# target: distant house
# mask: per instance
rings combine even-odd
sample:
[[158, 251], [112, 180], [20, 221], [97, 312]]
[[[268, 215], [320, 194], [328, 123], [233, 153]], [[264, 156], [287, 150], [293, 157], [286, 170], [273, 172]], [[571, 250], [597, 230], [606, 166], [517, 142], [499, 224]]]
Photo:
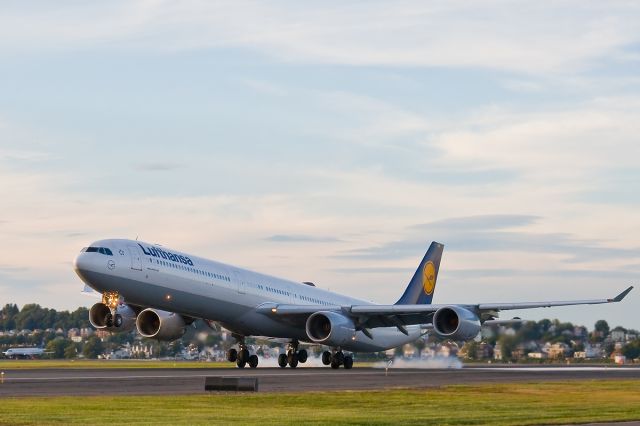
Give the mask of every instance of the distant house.
[[503, 359], [502, 348], [500, 344], [498, 343], [497, 342], [494, 348], [493, 355], [493, 356], [495, 360], [501, 360]]
[[543, 352], [547, 353], [548, 358], [554, 359], [563, 358], [567, 355], [570, 349], [568, 345], [562, 342], [552, 344], [548, 343], [543, 347]]
[[626, 333], [625, 331], [621, 330], [615, 330], [610, 332], [610, 336], [613, 341], [616, 342], [621, 342], [625, 341]]
[[537, 352], [529, 352], [526, 356], [530, 359], [545, 359], [547, 358], [547, 354], [543, 352], [539, 351], [535, 351]]
[[411, 358], [415, 356], [416, 350], [415, 346], [414, 346], [411, 344], [405, 344], [403, 347], [403, 356], [406, 358]]
[[598, 359], [604, 357], [604, 352], [600, 345], [590, 346], [592, 345], [586, 345], [584, 351], [576, 351], [574, 354], [574, 358], [581, 359]]
[[489, 344], [485, 342], [481, 342], [478, 346], [476, 355], [478, 359], [488, 359], [493, 357], [493, 347]]
[[613, 357], [615, 364], [617, 364], [622, 365], [626, 363], [626, 358], [624, 355], [618, 354], [614, 354]]

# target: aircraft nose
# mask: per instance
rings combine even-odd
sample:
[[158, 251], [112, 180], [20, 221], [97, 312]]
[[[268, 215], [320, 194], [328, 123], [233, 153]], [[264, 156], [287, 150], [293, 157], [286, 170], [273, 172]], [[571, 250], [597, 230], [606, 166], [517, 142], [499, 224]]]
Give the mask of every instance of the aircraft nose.
[[75, 258], [73, 262], [73, 266], [76, 273], [80, 274], [82, 271], [87, 269], [88, 263], [86, 253], [82, 252], [75, 257]]

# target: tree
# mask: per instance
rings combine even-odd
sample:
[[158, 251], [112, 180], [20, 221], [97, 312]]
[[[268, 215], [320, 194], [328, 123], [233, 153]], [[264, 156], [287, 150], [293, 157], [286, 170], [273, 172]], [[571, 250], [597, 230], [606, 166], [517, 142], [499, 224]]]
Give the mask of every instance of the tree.
[[6, 304], [0, 311], [0, 329], [7, 330], [12, 330], [16, 328], [15, 321], [15, 317], [19, 312], [17, 305], [13, 304]]
[[499, 342], [503, 361], [511, 361], [513, 357], [512, 354], [516, 346], [516, 339], [512, 336], [503, 335], [499, 338], [498, 342]]
[[609, 341], [604, 344], [604, 349], [606, 356], [606, 357], [610, 357], [614, 351], [615, 349], [615, 343], [611, 341]]
[[573, 345], [573, 351], [576, 352], [581, 352], [585, 350], [585, 347], [583, 343], [582, 342], [578, 342]]
[[606, 337], [609, 333], [610, 329], [608, 324], [607, 321], [603, 320], [598, 320], [595, 324], [595, 330], [601, 333], [602, 333], [603, 337]]
[[73, 341], [69, 341], [69, 343], [65, 346], [64, 351], [64, 358], [69, 359], [71, 359], [76, 358], [77, 354], [77, 349], [76, 345]]
[[464, 347], [466, 350], [466, 358], [469, 359], [477, 359], [478, 355], [478, 344], [476, 341], [472, 340], [465, 343]]
[[104, 349], [101, 339], [96, 336], [91, 336], [84, 345], [82, 353], [86, 358], [90, 358], [94, 359], [103, 353]]
[[44, 350], [51, 353], [49, 355], [53, 358], [59, 359], [64, 357], [65, 352], [65, 348], [67, 345], [68, 340], [62, 337], [58, 337], [48, 342]]
[[623, 347], [622, 350], [622, 354], [628, 359], [635, 359], [640, 357], [640, 339], [636, 339]]

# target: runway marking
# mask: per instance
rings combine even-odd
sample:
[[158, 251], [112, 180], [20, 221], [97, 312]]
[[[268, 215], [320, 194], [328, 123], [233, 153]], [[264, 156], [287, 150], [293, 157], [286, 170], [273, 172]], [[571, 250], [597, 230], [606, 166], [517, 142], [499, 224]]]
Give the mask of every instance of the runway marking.
[[[108, 375], [86, 376], [69, 376], [23, 377], [5, 377], [5, 381], [20, 382], [49, 381], [96, 380], [115, 380], [162, 379], [202, 378], [212, 376], [250, 376], [250, 373], [240, 374], [235, 374], [229, 370], [225, 370], [226, 374], [218, 374], [214, 372], [207, 374], [199, 373], [190, 375], [187, 371], [182, 374], [164, 375]], [[571, 371], [580, 372], [592, 372], [596, 371], [622, 373], [638, 372], [635, 368], [583, 367], [477, 367], [464, 370], [465, 374], [473, 371], [492, 372], [561, 372]], [[287, 370], [287, 372], [275, 373], [266, 373], [256, 372], [255, 377], [292, 377], [343, 376], [347, 374], [351, 376], [367, 376], [384, 377], [383, 370], [356, 372], [349, 372], [317, 371], [313, 373], [308, 372], [296, 372]], [[432, 369], [419, 371], [412, 370], [394, 369], [392, 375], [404, 375], [420, 373], [427, 375], [431, 373], [448, 371], [452, 373], [459, 370], [452, 370], [448, 369], [436, 370]]]
[[[72, 376], [22, 377], [6, 378], [5, 381], [38, 381], [65, 380], [69, 381], [74, 380], [99, 380], [146, 379], [167, 379], [174, 378], [178, 379], [185, 378], [194, 378], [216, 376], [215, 374], [188, 374], [184, 375], [139, 375], [117, 376]], [[346, 373], [340, 372], [320, 372], [316, 373], [280, 373], [269, 373], [257, 374], [256, 377], [290, 377], [313, 376], [342, 376]], [[375, 371], [377, 372], [351, 372], [346, 374], [352, 376], [360, 376], [369, 375], [383, 377], [384, 373]], [[402, 371], [397, 371], [394, 373], [407, 374], [413, 374], [416, 372]], [[245, 375], [238, 375], [230, 374], [229, 377], [241, 377]], [[228, 376], [218, 374], [217, 376]], [[251, 375], [246, 374], [247, 377]]]
[[[562, 371], [591, 371], [614, 372], [626, 372], [633, 371], [638, 369], [632, 367], [628, 368], [614, 367], [476, 367], [472, 370], [493, 371], [501, 371], [534, 372], [539, 371], [543, 372]], [[466, 370], [470, 371], [471, 369]]]

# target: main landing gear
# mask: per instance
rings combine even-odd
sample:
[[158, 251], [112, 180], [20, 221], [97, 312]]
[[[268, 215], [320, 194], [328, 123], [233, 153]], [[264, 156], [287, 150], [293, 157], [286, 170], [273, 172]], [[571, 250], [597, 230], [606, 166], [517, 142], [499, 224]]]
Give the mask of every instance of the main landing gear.
[[307, 351], [303, 349], [298, 351], [298, 346], [299, 342], [295, 340], [288, 345], [287, 352], [279, 355], [278, 358], [278, 364], [281, 368], [285, 368], [288, 364], [292, 368], [296, 368], [298, 365], [298, 363], [304, 363], [307, 361], [308, 355]]
[[248, 364], [250, 368], [256, 368], [259, 361], [257, 355], [250, 353], [245, 343], [244, 336], [238, 336], [234, 335], [233, 337], [238, 341], [239, 351], [234, 348], [229, 349], [227, 352], [227, 360], [230, 362], [236, 362], [238, 368], [244, 368]]
[[322, 357], [322, 363], [325, 365], [331, 365], [331, 369], [338, 369], [342, 364], [345, 369], [351, 369], [353, 365], [353, 360], [352, 356], [343, 354], [342, 350], [338, 348], [337, 350], [332, 350], [332, 352], [327, 351], [323, 352]]

